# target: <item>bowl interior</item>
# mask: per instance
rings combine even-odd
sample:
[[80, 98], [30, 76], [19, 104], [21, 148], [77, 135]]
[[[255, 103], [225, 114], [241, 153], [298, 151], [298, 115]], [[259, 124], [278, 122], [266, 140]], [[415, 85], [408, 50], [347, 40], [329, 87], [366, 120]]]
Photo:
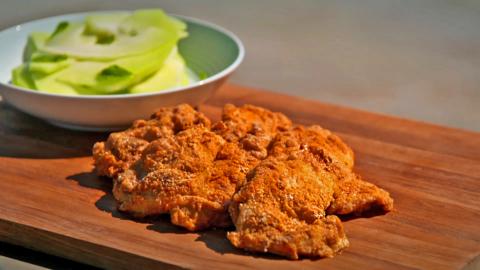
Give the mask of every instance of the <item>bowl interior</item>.
[[184, 19], [187, 23], [189, 35], [188, 37], [180, 41], [178, 46], [180, 53], [184, 58], [188, 67], [201, 79], [207, 78], [219, 73], [224, 70], [229, 66], [233, 64], [239, 55], [239, 46], [231, 37], [221, 32], [214, 28]]
[[[215, 25], [195, 19], [181, 16], [176, 16], [187, 23], [189, 36], [179, 42], [179, 49], [186, 62], [188, 67], [197, 75], [200, 80], [216, 79], [214, 77], [222, 77], [225, 73], [229, 73], [239, 64], [243, 57], [243, 48], [239, 40], [231, 33]], [[0, 57], [1, 61], [0, 70], [0, 84], [9, 84], [11, 77], [11, 73], [12, 69], [21, 64], [23, 51], [27, 41], [28, 36], [31, 32], [40, 31], [52, 32], [60, 21], [79, 21], [92, 12], [88, 12], [51, 17], [26, 23], [12, 27], [0, 32]]]

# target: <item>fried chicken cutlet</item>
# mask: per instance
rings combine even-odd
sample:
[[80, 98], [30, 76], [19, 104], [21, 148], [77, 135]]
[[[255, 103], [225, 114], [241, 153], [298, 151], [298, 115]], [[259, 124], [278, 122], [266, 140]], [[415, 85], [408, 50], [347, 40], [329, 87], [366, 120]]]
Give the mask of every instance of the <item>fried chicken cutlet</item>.
[[272, 146], [270, 155], [278, 155], [302, 149], [307, 150], [326, 160], [331, 164], [330, 169], [334, 171], [337, 177], [335, 182], [333, 200], [327, 211], [330, 214], [345, 215], [350, 214], [359, 215], [370, 210], [377, 209], [387, 212], [393, 210], [393, 201], [388, 193], [384, 190], [368, 182], [362, 180], [361, 177], [353, 172], [354, 156], [352, 149], [345, 144], [340, 138], [328, 130], [324, 129], [317, 125], [314, 125], [309, 127], [297, 126], [286, 132], [279, 134], [275, 140]]
[[[255, 168], [244, 186], [234, 196], [229, 210], [237, 231], [228, 233], [228, 238], [234, 246], [257, 252], [268, 252], [296, 259], [300, 256], [311, 257], [331, 257], [349, 245], [341, 223], [337, 216], [325, 214], [337, 214], [360, 213], [374, 206], [383, 208], [386, 212], [392, 209], [393, 202], [388, 193], [372, 184], [362, 181], [353, 171], [353, 151], [335, 135], [319, 126], [304, 127], [298, 126], [290, 130], [278, 133], [271, 145], [268, 158], [263, 161]], [[342, 192], [350, 190], [348, 194], [357, 196], [345, 196]]]
[[210, 120], [201, 113], [196, 111], [189, 104], [182, 104], [177, 106], [162, 108], [152, 115], [149, 120], [135, 120], [132, 127], [124, 131], [120, 132], [111, 133], [106, 142], [97, 142], [93, 148], [93, 154], [94, 162], [97, 173], [102, 176], [114, 177], [120, 172], [126, 169], [140, 157], [142, 152], [150, 142], [168, 135], [172, 135], [181, 131], [197, 125], [204, 126], [210, 128]]
[[229, 232], [227, 237], [235, 247], [258, 252], [268, 252], [296, 259], [300, 256], [317, 257], [330, 257], [349, 245], [339, 218], [333, 215], [325, 217], [325, 210], [333, 198], [335, 176], [327, 171], [324, 164], [311, 153], [299, 151], [288, 156], [280, 157], [270, 157], [260, 163], [253, 171], [251, 177], [238, 193], [234, 195], [230, 210], [231, 216], [236, 228], [236, 232]]
[[213, 227], [225, 227], [232, 224], [227, 210], [232, 196], [244, 182], [246, 174], [263, 159], [267, 156], [267, 147], [278, 130], [286, 130], [292, 125], [284, 115], [249, 105], [241, 107], [226, 104], [221, 121], [215, 124], [211, 130], [205, 125], [197, 125], [174, 134], [170, 133], [148, 143], [141, 151], [140, 157], [114, 179], [113, 193], [119, 204], [119, 209], [140, 217], [165, 213], [170, 213], [172, 223], [193, 231]]
[[194, 127], [183, 131], [175, 135], [170, 135], [152, 142], [145, 148], [140, 159], [128, 169], [118, 175], [114, 182], [113, 194], [119, 203], [119, 209], [130, 213], [137, 217], [166, 213], [170, 213], [172, 223], [182, 226], [190, 230], [196, 230], [206, 228], [212, 225], [222, 227], [231, 223], [224, 213], [224, 201], [229, 200], [236, 187], [227, 181], [212, 180], [215, 168], [213, 164], [218, 153], [225, 143], [222, 138], [204, 127]]
[[354, 160], [353, 151], [338, 137], [329, 131], [318, 126], [294, 126], [286, 116], [253, 105], [236, 106], [228, 104], [224, 107], [221, 121], [211, 124], [209, 119], [186, 104], [162, 109], [147, 120], [138, 120], [126, 131], [111, 134], [107, 141], [95, 144], [93, 151], [97, 174], [112, 177], [114, 184], [113, 192], [120, 210], [140, 217], [169, 213], [172, 223], [192, 231], [215, 227], [226, 227], [234, 223], [236, 231], [228, 233], [228, 238], [234, 246], [252, 251], [273, 253], [296, 259], [301, 256], [312, 257], [331, 257], [349, 245], [338, 215], [351, 214], [359, 215], [373, 208], [388, 211], [393, 208], [393, 201], [387, 192], [370, 183], [364, 181], [353, 172]]

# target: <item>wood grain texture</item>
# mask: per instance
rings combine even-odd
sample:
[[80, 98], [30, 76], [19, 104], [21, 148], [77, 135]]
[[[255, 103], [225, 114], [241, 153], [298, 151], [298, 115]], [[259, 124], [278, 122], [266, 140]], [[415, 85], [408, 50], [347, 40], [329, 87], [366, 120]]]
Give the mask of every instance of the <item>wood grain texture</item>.
[[386, 215], [346, 220], [344, 225], [352, 246], [340, 255], [332, 259], [289, 261], [276, 256], [249, 254], [233, 248], [226, 239], [224, 230], [213, 230], [196, 233], [189, 233], [170, 224], [167, 217], [135, 221], [118, 212], [112, 195], [110, 181], [93, 175], [90, 149], [94, 141], [105, 139], [107, 134], [74, 132], [53, 127], [0, 103], [0, 240], [28, 247], [100, 267], [115, 269], [141, 268], [150, 269], [162, 268], [229, 269], [291, 269], [476, 269], [480, 264], [480, 134], [370, 113], [237, 86], [227, 85], [220, 90], [214, 98], [199, 108], [211, 117], [218, 120], [222, 105], [228, 102], [236, 104], [250, 103], [283, 112], [300, 124], [319, 124], [336, 132], [354, 149], [356, 156], [356, 170], [368, 180], [390, 191], [395, 200], [395, 211]]

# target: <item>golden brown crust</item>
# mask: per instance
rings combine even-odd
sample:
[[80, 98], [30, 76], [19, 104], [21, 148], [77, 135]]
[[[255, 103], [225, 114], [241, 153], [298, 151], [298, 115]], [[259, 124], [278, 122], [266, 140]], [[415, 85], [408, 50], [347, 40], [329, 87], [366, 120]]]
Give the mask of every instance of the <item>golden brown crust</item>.
[[303, 222], [296, 224], [294, 229], [286, 230], [280, 232], [270, 227], [265, 228], [263, 232], [252, 232], [246, 233], [237, 231], [228, 233], [227, 237], [235, 247], [255, 252], [267, 252], [283, 256], [293, 260], [299, 259], [301, 257], [333, 257], [344, 249], [349, 246], [349, 242], [346, 236], [340, 219], [336, 216], [331, 215], [319, 220], [312, 224], [307, 224]]
[[[247, 173], [267, 155], [267, 147], [279, 128], [287, 128], [290, 123], [285, 116], [252, 106], [236, 107], [227, 104], [223, 120], [214, 125], [213, 132], [205, 125], [181, 125], [178, 129], [172, 124], [173, 132], [164, 134], [143, 147], [139, 156], [114, 179], [114, 194], [119, 204], [119, 209], [140, 217], [170, 212], [172, 223], [194, 231], [210, 227], [225, 227], [231, 224], [227, 209], [233, 195], [243, 183]], [[178, 118], [188, 119], [187, 115]], [[241, 129], [244, 133], [235, 133]], [[235, 114], [235, 118], [230, 117], [231, 114]], [[255, 122], [254, 126], [249, 122]]]
[[211, 125], [209, 119], [188, 105], [183, 104], [175, 107], [164, 108], [153, 114], [150, 120], [136, 120], [132, 127], [122, 132], [112, 133], [107, 141], [96, 143], [93, 151], [97, 174], [112, 177], [114, 184], [113, 192], [121, 211], [128, 212], [137, 217], [169, 213], [172, 223], [192, 231], [215, 227], [226, 227], [234, 223], [236, 231], [228, 233], [228, 238], [234, 246], [257, 252], [268, 252], [294, 259], [301, 257], [331, 257], [349, 245], [339, 218], [333, 215], [354, 214], [359, 215], [372, 209], [382, 209], [389, 212], [393, 207], [393, 201], [387, 192], [370, 183], [364, 181], [353, 172], [354, 160], [353, 152], [338, 136], [319, 126], [294, 126], [285, 115], [247, 104], [239, 107], [229, 104], [225, 105], [221, 121]]
[[335, 190], [332, 202], [327, 212], [331, 214], [343, 215], [352, 214], [359, 215], [374, 209], [379, 209], [387, 212], [393, 210], [393, 201], [388, 192], [368, 182], [362, 180], [361, 177], [353, 172], [354, 156], [352, 149], [345, 144], [339, 137], [329, 131], [318, 126], [314, 125], [309, 127], [297, 126], [287, 131], [279, 133], [273, 142], [270, 151], [270, 156], [279, 156], [291, 153], [297, 151], [307, 151], [311, 152], [328, 164], [328, 170], [334, 172], [336, 176], [335, 186]]
[[270, 155], [277, 155], [288, 154], [295, 151], [309, 151], [322, 158], [326, 159], [330, 162], [336, 163], [340, 166], [345, 166], [350, 169], [353, 168], [354, 162], [354, 155], [352, 149], [345, 144], [340, 138], [328, 130], [324, 129], [317, 125], [309, 126], [308, 127], [298, 126], [284, 132], [279, 133], [272, 144], [270, 151]]
[[263, 108], [247, 104], [240, 107], [237, 107], [231, 104], [225, 104], [222, 115], [222, 121], [212, 126], [212, 130], [223, 137], [226, 141], [237, 141], [247, 136], [248, 134], [257, 136], [261, 135], [267, 137], [271, 140], [277, 132], [286, 130], [290, 128], [292, 124], [290, 120], [284, 115], [280, 113], [275, 113]]
[[352, 214], [358, 216], [366, 212], [378, 210], [385, 212], [393, 211], [393, 200], [388, 192], [371, 183], [362, 180], [360, 176], [353, 173], [338, 178], [335, 188], [334, 195], [334, 199], [327, 210], [328, 214], [345, 215]]
[[391, 210], [393, 202], [388, 193], [369, 183], [362, 181], [353, 171], [353, 151], [334, 134], [318, 126], [305, 127], [299, 126], [278, 133], [270, 144], [268, 158], [255, 167], [244, 185], [234, 196], [229, 211], [237, 231], [228, 233], [228, 238], [234, 246], [257, 252], [269, 252], [297, 260], [299, 256], [310, 257], [331, 257], [349, 245], [339, 218], [327, 214], [338, 214], [361, 213], [375, 207], [380, 207], [387, 211]]
[[119, 173], [126, 169], [139, 158], [142, 152], [151, 141], [170, 135], [174, 134], [197, 125], [201, 126], [210, 127], [210, 120], [187, 104], [182, 104], [177, 106], [163, 108], [154, 113], [149, 120], [138, 120], [133, 123], [132, 127], [124, 131], [112, 133], [105, 142], [99, 142], [94, 145], [93, 150], [93, 156], [96, 169], [98, 174], [103, 176], [114, 177]]
[[299, 256], [314, 257], [331, 257], [349, 245], [339, 218], [332, 216], [325, 217], [325, 210], [333, 198], [335, 175], [325, 170], [326, 164], [316, 158], [313, 154], [306, 152], [297, 152], [290, 156], [270, 157], [260, 163], [254, 170], [248, 181], [235, 196], [229, 210], [237, 231], [228, 233], [228, 238], [234, 246], [257, 252], [269, 252], [297, 260]]
[[224, 201], [229, 199], [234, 190], [228, 182], [216, 181], [210, 181], [210, 176], [214, 170], [213, 163], [217, 154], [225, 142], [222, 138], [204, 127], [194, 127], [152, 142], [145, 149], [140, 159], [124, 172], [119, 174], [114, 181], [114, 195], [119, 203], [119, 209], [130, 213], [137, 217], [165, 213], [171, 213], [172, 223], [182, 226], [190, 230], [197, 230], [212, 226], [224, 226], [229, 224], [228, 217], [224, 217]]

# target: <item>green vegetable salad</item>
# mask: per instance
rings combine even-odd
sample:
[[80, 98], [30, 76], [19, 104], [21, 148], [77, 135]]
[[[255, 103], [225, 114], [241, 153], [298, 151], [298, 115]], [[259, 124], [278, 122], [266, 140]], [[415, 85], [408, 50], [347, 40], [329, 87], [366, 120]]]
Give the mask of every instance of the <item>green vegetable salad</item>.
[[18, 86], [39, 91], [59, 94], [76, 95], [88, 94], [99, 95], [153, 92], [188, 85], [190, 81], [189, 73], [184, 61], [178, 51], [177, 46], [179, 40], [187, 36], [186, 23], [167, 15], [162, 10], [155, 9], [88, 15], [83, 22], [60, 22], [52, 33], [36, 32], [30, 34], [24, 53], [24, 63], [19, 66], [12, 71], [12, 83]]

